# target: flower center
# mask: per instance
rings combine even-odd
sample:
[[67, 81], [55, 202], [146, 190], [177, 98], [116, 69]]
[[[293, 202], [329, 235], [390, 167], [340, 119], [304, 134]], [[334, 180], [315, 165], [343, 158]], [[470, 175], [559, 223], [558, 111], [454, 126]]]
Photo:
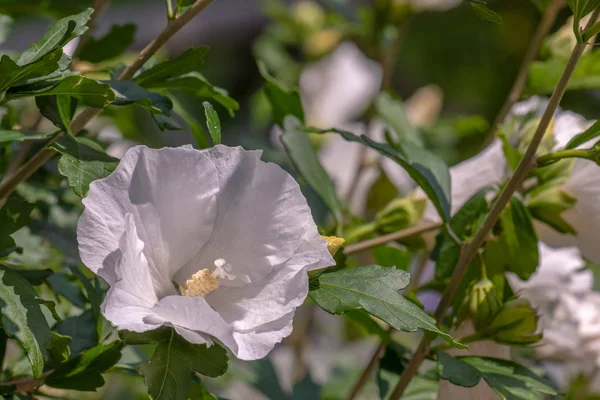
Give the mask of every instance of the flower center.
[[213, 269], [206, 268], [198, 271], [189, 278], [181, 288], [181, 295], [186, 296], [195, 297], [199, 296], [204, 297], [219, 287], [219, 280], [222, 279], [234, 280], [237, 276], [231, 273], [232, 266], [226, 262], [222, 257], [214, 261], [215, 268]]

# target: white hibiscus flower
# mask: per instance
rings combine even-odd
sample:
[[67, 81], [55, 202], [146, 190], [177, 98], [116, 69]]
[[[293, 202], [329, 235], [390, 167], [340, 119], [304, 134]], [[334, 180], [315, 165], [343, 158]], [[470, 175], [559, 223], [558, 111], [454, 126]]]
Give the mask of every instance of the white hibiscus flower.
[[170, 325], [189, 342], [210, 344], [214, 338], [230, 349], [238, 358], [246, 360], [262, 358], [284, 337], [290, 334], [294, 312], [308, 294], [307, 271], [336, 264], [327, 250], [327, 242], [319, 235], [306, 202], [293, 178], [276, 165], [260, 161], [260, 152], [218, 145], [211, 149], [200, 151], [187, 147], [153, 150], [141, 145], [130, 149], [110, 177], [91, 183], [88, 196], [82, 201], [86, 207], [78, 225], [79, 250], [84, 264], [107, 281], [111, 287], [102, 306], [103, 315], [119, 329], [142, 332]]

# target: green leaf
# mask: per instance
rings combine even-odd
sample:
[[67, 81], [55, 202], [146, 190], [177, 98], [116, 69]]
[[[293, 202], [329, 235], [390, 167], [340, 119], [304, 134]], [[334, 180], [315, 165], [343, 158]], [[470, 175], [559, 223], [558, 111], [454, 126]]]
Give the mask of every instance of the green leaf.
[[172, 97], [174, 108], [174, 112], [182, 118], [188, 126], [189, 129], [196, 142], [197, 148], [202, 149], [208, 148], [210, 144], [207, 135], [201, 125], [195, 117], [178, 101], [176, 97]]
[[63, 18], [56, 22], [48, 31], [41, 40], [31, 46], [23, 52], [17, 61], [17, 64], [22, 66], [39, 60], [47, 54], [68, 43], [71, 39], [84, 33], [88, 29], [86, 25], [90, 18], [93, 11], [91, 7], [81, 13]]
[[411, 332], [421, 329], [441, 335], [446, 340], [452, 343], [452, 337], [438, 329], [433, 318], [397, 292], [408, 285], [410, 276], [407, 272], [375, 265], [371, 265], [323, 274], [311, 280], [309, 295], [313, 301], [323, 309], [332, 314], [342, 314], [352, 310], [363, 309], [374, 316], [388, 323], [396, 329]]
[[63, 131], [72, 134], [70, 124], [76, 110], [77, 101], [74, 97], [61, 95], [59, 96], [38, 96], [35, 100], [40, 113]]
[[482, 377], [481, 373], [475, 368], [469, 364], [464, 362], [457, 358], [455, 358], [442, 351], [436, 352], [438, 363], [437, 361], [437, 366], [441, 379], [448, 380], [454, 385], [466, 387], [473, 387], [477, 385]]
[[16, 63], [7, 55], [3, 55], [0, 61], [0, 93], [11, 87], [27, 81], [33, 79], [47, 76], [60, 68], [59, 62], [62, 56], [62, 49], [57, 49], [36, 62], [21, 66]]
[[565, 149], [572, 149], [576, 148], [585, 143], [600, 136], [600, 121], [596, 121], [592, 126], [585, 131], [577, 135], [570, 140], [565, 147]]
[[300, 174], [325, 203], [332, 213], [339, 226], [342, 224], [342, 205], [336, 194], [334, 185], [331, 179], [322, 166], [314, 150], [311, 145], [308, 134], [301, 129], [301, 122], [292, 116], [290, 116], [285, 119], [284, 130], [281, 136], [281, 141], [285, 148], [294, 166]]
[[173, 108], [173, 103], [169, 98], [161, 94], [147, 90], [138, 85], [133, 81], [111, 80], [112, 81], [104, 81], [109, 84], [115, 92], [117, 98], [112, 105], [121, 106], [135, 104], [139, 105], [147, 109], [151, 114], [160, 129], [177, 130], [182, 128], [171, 118], [171, 112]]
[[392, 246], [382, 245], [384, 246], [379, 246], [374, 249], [374, 257], [377, 264], [386, 267], [390, 267], [394, 266], [399, 269], [407, 271], [410, 266], [411, 260], [411, 254], [404, 250]]
[[502, 19], [500, 15], [487, 7], [487, 5], [483, 2], [471, 2], [471, 6], [475, 14], [482, 20], [489, 21], [498, 24], [502, 23]]
[[134, 42], [134, 38], [136, 27], [134, 24], [127, 24], [125, 25], [113, 25], [109, 33], [100, 39], [90, 38], [83, 46], [78, 56], [79, 60], [97, 63], [120, 56]]
[[557, 393], [550, 382], [538, 376], [528, 369], [512, 361], [492, 358], [471, 356], [463, 357], [452, 357], [438, 351], [438, 370], [442, 378], [460, 386], [473, 387], [481, 378], [504, 400], [533, 400], [545, 398], [545, 395], [556, 395]]
[[31, 213], [34, 208], [34, 205], [27, 202], [20, 197], [13, 194], [8, 199], [5, 204], [0, 210], [0, 251], [10, 249], [16, 246], [15, 241], [9, 236], [21, 228], [29, 223]]
[[86, 105], [96, 108], [103, 108], [111, 103], [115, 100], [115, 94], [111, 89], [109, 85], [78, 75], [70, 75], [59, 81], [43, 81], [11, 87], [6, 93], [6, 99], [13, 99], [34, 96], [43, 96], [58, 95], [71, 96], [77, 99]]
[[72, 341], [71, 337], [62, 335], [52, 330], [51, 335], [51, 348], [50, 353], [55, 363], [60, 364], [67, 361], [70, 357], [70, 352], [69, 345]]
[[102, 375], [116, 364], [121, 359], [121, 351], [124, 346], [124, 342], [116, 341], [109, 344], [103, 345], [99, 345], [83, 353], [58, 367], [45, 379], [44, 383], [51, 387], [84, 391], [94, 391], [98, 388], [104, 385], [105, 381]]
[[40, 378], [43, 372], [45, 363], [48, 359], [48, 353], [51, 346], [51, 332], [37, 300], [37, 293], [31, 284], [17, 273], [4, 267], [0, 266], [0, 309], [2, 316], [2, 327], [5, 333], [19, 343], [26, 353], [32, 367], [34, 378]]
[[118, 164], [118, 160], [109, 156], [97, 145], [88, 139], [69, 136], [65, 136], [52, 145], [52, 149], [58, 152], [62, 155], [59, 162], [58, 167], [59, 172], [67, 178], [69, 184], [77, 195], [81, 197], [86, 197], [91, 182], [97, 179], [105, 178], [115, 169]]
[[395, 134], [397, 138], [410, 141], [420, 146], [423, 146], [423, 141], [418, 132], [409, 121], [405, 111], [404, 104], [399, 100], [394, 99], [389, 93], [385, 92], [379, 95], [375, 101], [375, 105], [378, 115], [382, 118]]
[[359, 136], [349, 132], [335, 129], [330, 129], [322, 130], [311, 128], [305, 128], [308, 130], [321, 133], [330, 132], [335, 132], [339, 134], [346, 140], [360, 143], [369, 147], [375, 150], [381, 154], [397, 162], [426, 193], [435, 206], [443, 220], [447, 222], [450, 218], [451, 206], [450, 185], [450, 175], [448, 166], [439, 157], [407, 140], [401, 139], [395, 144], [396, 148], [374, 141], [365, 135]]
[[36, 286], [42, 285], [48, 277], [55, 273], [50, 269], [26, 269], [22, 268], [12, 267], [10, 269], [16, 272], [28, 281], [31, 285]]
[[192, 344], [186, 341], [175, 333], [173, 329], [168, 329], [158, 342], [151, 360], [140, 365], [139, 371], [143, 376], [150, 395], [155, 400], [187, 400], [190, 390], [192, 370], [207, 376], [216, 377], [222, 375], [227, 369], [228, 358], [224, 349], [216, 344], [210, 347]]
[[199, 70], [203, 64], [205, 55], [208, 53], [209, 48], [205, 46], [195, 48], [190, 48], [177, 57], [173, 59], [157, 64], [137, 75], [134, 79], [137, 84], [143, 87], [151, 87], [153, 84], [161, 82], [173, 77]]
[[535, 272], [539, 264], [538, 245], [537, 235], [532, 222], [532, 217], [519, 195], [515, 195], [511, 200], [510, 204], [503, 212], [494, 230], [495, 235], [487, 241], [484, 251], [484, 258], [488, 266], [495, 270], [503, 270], [516, 273], [521, 279], [526, 280]]
[[292, 115], [304, 124], [304, 113], [300, 96], [298, 90], [285, 88], [282, 83], [278, 82], [274, 77], [270, 75], [265, 64], [259, 60], [258, 65], [260, 73], [265, 81], [264, 91], [270, 103], [274, 120], [279, 126], [284, 127], [284, 121], [288, 115]]
[[3, 143], [15, 141], [24, 142], [22, 141], [37, 140], [44, 140], [48, 139], [57, 133], [51, 132], [31, 133], [27, 133], [19, 131], [5, 130], [0, 130], [0, 143]]
[[53, 329], [54, 332], [70, 337], [72, 340], [70, 344], [71, 356], [77, 356], [82, 352], [97, 346], [99, 341], [98, 332], [96, 328], [96, 323], [93, 312], [90, 309], [77, 316], [67, 318], [55, 325]]
[[[483, 189], [466, 201], [465, 203], [450, 220], [450, 229], [460, 240], [464, 240], [474, 233], [474, 222], [488, 211], [488, 203], [485, 196], [490, 192], [490, 189]], [[460, 245], [453, 239], [448, 231], [444, 230], [437, 238], [436, 242], [436, 246], [431, 257], [436, 261], [435, 277], [439, 280], [449, 278], [452, 274], [460, 256]]]
[[220, 120], [218, 115], [212, 106], [209, 102], [204, 102], [203, 105], [205, 109], [206, 121], [207, 126], [214, 145], [221, 143], [221, 127]]
[[582, 19], [593, 11], [600, 6], [600, 0], [568, 0], [567, 2], [572, 11], [574, 16], [573, 27], [575, 35], [580, 43], [583, 41], [580, 30], [580, 23]]
[[[556, 85], [567, 63], [567, 59], [560, 57], [555, 57], [545, 61], [537, 61], [531, 64], [529, 72], [527, 93], [532, 94], [550, 94]], [[600, 88], [600, 53], [594, 52], [590, 52], [583, 55], [579, 61], [575, 70], [568, 84], [567, 90], [592, 89]]]
[[142, 86], [147, 89], [160, 90], [176, 90], [189, 92], [198, 97], [211, 99], [217, 102], [227, 109], [232, 118], [239, 109], [239, 103], [229, 96], [228, 92], [224, 89], [213, 85], [208, 81], [198, 71], [194, 71], [182, 75], [159, 81], [144, 82]]

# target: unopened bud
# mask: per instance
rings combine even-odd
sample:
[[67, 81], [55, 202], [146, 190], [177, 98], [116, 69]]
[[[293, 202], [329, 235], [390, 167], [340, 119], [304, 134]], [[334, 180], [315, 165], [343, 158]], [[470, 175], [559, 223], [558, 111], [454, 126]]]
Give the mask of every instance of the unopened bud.
[[323, 28], [326, 22], [326, 17], [325, 12], [319, 4], [313, 1], [300, 1], [293, 7], [292, 12], [293, 17], [296, 22], [305, 29], [310, 32], [313, 32]]
[[[519, 144], [518, 148], [521, 152], [525, 152], [534, 137], [541, 120], [538, 118], [533, 118], [527, 121], [519, 133]], [[537, 150], [536, 154], [540, 155], [549, 153], [553, 150], [556, 144], [556, 141], [553, 134], [555, 121], [553, 117], [544, 134], [542, 141]]]
[[514, 345], [526, 345], [538, 342], [542, 337], [542, 333], [537, 333], [538, 316], [527, 300], [518, 298], [505, 302], [500, 310], [493, 319], [490, 325], [485, 331], [495, 342], [503, 344]]
[[426, 205], [426, 199], [418, 199], [407, 197], [409, 198], [401, 198], [391, 201], [384, 209], [377, 213], [375, 217], [378, 229], [384, 233], [395, 232], [411, 226], [417, 223], [422, 218]]
[[469, 299], [468, 301], [469, 313], [474, 324], [478, 330], [488, 326], [492, 320], [500, 310], [502, 306], [502, 303], [493, 284], [489, 279], [485, 278], [475, 284], [471, 289]]

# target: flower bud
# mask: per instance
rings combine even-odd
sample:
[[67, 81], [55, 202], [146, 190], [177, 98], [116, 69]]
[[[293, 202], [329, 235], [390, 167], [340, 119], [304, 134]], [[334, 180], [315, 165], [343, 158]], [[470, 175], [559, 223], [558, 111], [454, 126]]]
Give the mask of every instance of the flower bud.
[[[524, 153], [529, 146], [541, 121], [539, 118], [532, 118], [525, 123], [519, 134], [519, 142], [518, 149]], [[536, 154], [540, 155], [548, 153], [552, 151], [556, 145], [556, 141], [553, 134], [554, 126], [554, 116], [549, 125], [537, 150]]]
[[326, 17], [325, 12], [319, 4], [313, 1], [300, 1], [292, 8], [292, 15], [295, 21], [306, 30], [310, 32], [314, 32], [323, 28], [326, 22]]
[[424, 212], [426, 205], [426, 199], [417, 199], [408, 197], [410, 198], [401, 198], [391, 201], [384, 209], [377, 213], [375, 218], [378, 230], [387, 233], [399, 231], [415, 224], [420, 220]]
[[468, 301], [469, 314], [476, 328], [480, 330], [489, 325], [489, 324], [502, 307], [502, 303], [493, 284], [489, 279], [485, 278], [475, 284], [471, 289]]
[[518, 298], [505, 302], [500, 310], [495, 316], [485, 332], [493, 340], [498, 343], [510, 345], [528, 345], [539, 341], [542, 337], [542, 333], [536, 333], [537, 330], [538, 316], [527, 300]]
[[566, 211], [574, 208], [577, 201], [577, 198], [566, 192], [563, 188], [559, 179], [556, 184], [550, 182], [532, 190], [527, 199], [527, 205], [531, 213], [534, 217], [550, 226], [562, 234], [576, 234], [575, 229], [567, 222], [562, 218], [562, 213]]

